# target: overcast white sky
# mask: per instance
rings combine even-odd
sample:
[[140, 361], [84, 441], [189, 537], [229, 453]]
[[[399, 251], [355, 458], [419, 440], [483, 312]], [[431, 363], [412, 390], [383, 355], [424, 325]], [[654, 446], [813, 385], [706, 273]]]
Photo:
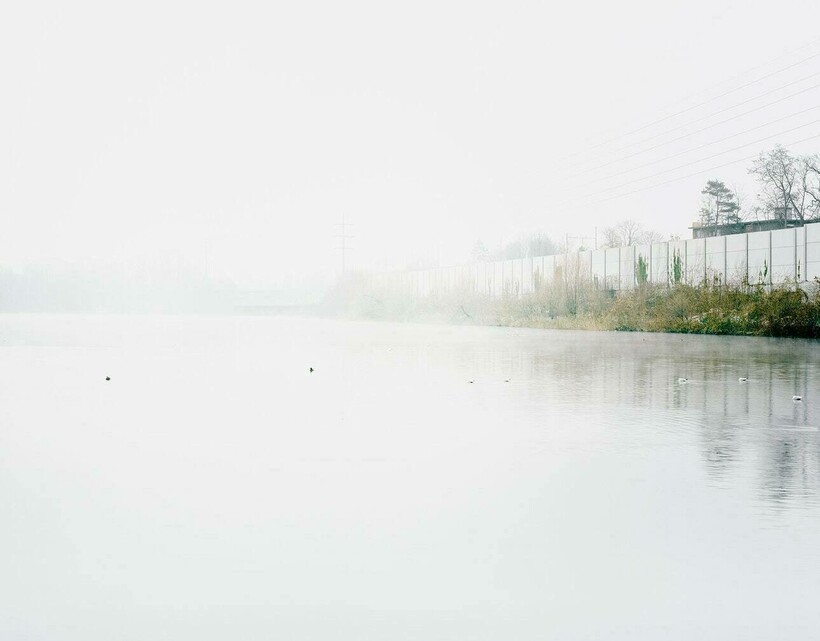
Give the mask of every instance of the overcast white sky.
[[[202, 3], [98, 3], [20, 4], [0, 10], [0, 217], [0, 265], [23, 265], [43, 260], [85, 264], [184, 262], [250, 284], [274, 280], [284, 272], [332, 271], [339, 262], [334, 226], [343, 214], [354, 226], [350, 262], [404, 261], [408, 256], [440, 251], [445, 260], [461, 260], [479, 237], [492, 247], [520, 232], [539, 229], [555, 237], [589, 234], [628, 216], [666, 234], [687, 235], [706, 178], [718, 177], [754, 196], [745, 161], [709, 173], [703, 170], [756, 154], [764, 148], [820, 134], [820, 88], [820, 54], [820, 7], [816, 0], [660, 2], [630, 0], [614, 3], [304, 3], [207, 6]], [[578, 156], [576, 152], [745, 84], [750, 86]], [[698, 175], [623, 198], [611, 196], [691, 173]], [[779, 98], [781, 102], [698, 133], [694, 131]], [[623, 156], [681, 135], [684, 139], [624, 160]], [[798, 152], [820, 151], [820, 137], [791, 147]], [[699, 123], [638, 145], [641, 140], [700, 118]], [[710, 159], [706, 157], [768, 136], [775, 137]]]

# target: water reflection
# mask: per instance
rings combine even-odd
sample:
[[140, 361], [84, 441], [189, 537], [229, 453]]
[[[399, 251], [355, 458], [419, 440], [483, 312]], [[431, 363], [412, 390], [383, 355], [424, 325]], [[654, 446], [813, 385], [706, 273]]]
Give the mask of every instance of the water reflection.
[[17, 619], [0, 618], [0, 638], [46, 638], [45, 630], [60, 630], [67, 641], [99, 641], [115, 637], [125, 621], [134, 638], [224, 639], [239, 625], [242, 638], [427, 639], [677, 639], [779, 638], [784, 623], [771, 615], [771, 604], [788, 603], [794, 638], [810, 638], [820, 624], [815, 595], [820, 591], [819, 418], [813, 396], [818, 381], [819, 344], [799, 341], [372, 324], [264, 318], [0, 318], [0, 423], [3, 427], [0, 506], [10, 518], [0, 533], [0, 549], [5, 550], [0, 597]]
[[[757, 487], [762, 501], [775, 508], [817, 506], [820, 493], [820, 418], [812, 394], [820, 374], [820, 344], [815, 341], [729, 337], [561, 332], [530, 330], [498, 330], [497, 335], [477, 334], [470, 338], [470, 330], [441, 330], [440, 340], [417, 345], [411, 340], [402, 347], [417, 367], [448, 367], [486, 384], [511, 377], [513, 398], [528, 407], [549, 407], [570, 422], [596, 408], [608, 416], [610, 421], [632, 430], [667, 432], [673, 436], [697, 436], [704, 471], [717, 487], [747, 482]], [[803, 402], [792, 401], [794, 394], [803, 397]]]

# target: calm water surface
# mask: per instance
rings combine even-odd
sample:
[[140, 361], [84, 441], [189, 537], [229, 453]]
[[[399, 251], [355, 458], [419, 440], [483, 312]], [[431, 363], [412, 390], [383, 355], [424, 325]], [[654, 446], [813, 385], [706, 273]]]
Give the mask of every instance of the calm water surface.
[[266, 639], [319, 640], [773, 639], [815, 637], [820, 621], [820, 344], [808, 341], [374, 324], [259, 317], [218, 318], [0, 315], [0, 639], [61, 641]]

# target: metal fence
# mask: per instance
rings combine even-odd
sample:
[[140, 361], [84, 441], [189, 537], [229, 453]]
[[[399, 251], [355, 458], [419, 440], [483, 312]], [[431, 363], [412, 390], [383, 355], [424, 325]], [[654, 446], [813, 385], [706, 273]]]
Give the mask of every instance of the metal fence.
[[387, 284], [402, 285], [419, 297], [442, 295], [455, 291], [468, 292], [494, 297], [524, 295], [562, 279], [590, 282], [600, 289], [629, 290], [643, 283], [670, 285], [681, 283], [692, 285], [757, 284], [767, 285], [810, 281], [820, 277], [820, 222], [797, 228], [621, 247], [512, 260], [477, 263], [382, 275]]

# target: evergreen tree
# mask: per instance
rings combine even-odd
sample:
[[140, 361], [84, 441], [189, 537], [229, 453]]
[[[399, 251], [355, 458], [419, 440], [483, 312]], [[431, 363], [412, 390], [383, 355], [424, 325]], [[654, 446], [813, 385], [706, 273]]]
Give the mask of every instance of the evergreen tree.
[[720, 225], [740, 222], [739, 206], [736, 195], [722, 181], [714, 180], [709, 180], [701, 193], [704, 197], [703, 204], [700, 211], [701, 215], [701, 220], [705, 225], [713, 227], [713, 233], [717, 236], [717, 227]]

